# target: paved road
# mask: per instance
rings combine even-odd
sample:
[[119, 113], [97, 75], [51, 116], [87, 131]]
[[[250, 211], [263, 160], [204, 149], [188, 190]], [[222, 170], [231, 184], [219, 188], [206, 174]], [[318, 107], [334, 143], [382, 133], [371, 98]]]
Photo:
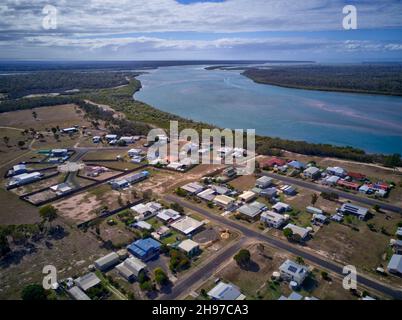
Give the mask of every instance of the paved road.
[[[308, 252], [286, 241], [281, 240], [265, 234], [262, 234], [258, 232], [224, 217], [217, 215], [195, 205], [181, 199], [173, 195], [169, 195], [165, 197], [165, 199], [172, 202], [176, 202], [188, 209], [198, 212], [209, 219], [219, 223], [221, 225], [225, 225], [233, 229], [240, 231], [248, 239], [253, 238], [263, 242], [265, 242], [272, 246], [289, 252], [306, 260], [308, 260], [317, 265], [323, 268], [343, 276], [342, 269], [343, 267], [334, 262], [325, 260], [318, 256]], [[397, 299], [402, 299], [402, 291], [391, 288], [376, 281], [370, 279], [361, 275], [358, 278], [358, 283], [383, 293]]]
[[211, 278], [211, 277], [220, 265], [237, 253], [244, 245], [246, 241], [244, 237], [237, 242], [233, 245], [227, 248], [222, 248], [222, 253], [215, 258], [204, 265], [197, 269], [187, 277], [181, 279], [172, 287], [172, 291], [159, 297], [160, 300], [172, 300], [176, 299], [191, 288], [196, 283], [201, 280], [206, 281]]
[[337, 194], [341, 197], [350, 200], [354, 201], [371, 206], [378, 205], [383, 209], [402, 214], [402, 208], [386, 203], [369, 198], [365, 197], [358, 196], [354, 194], [341, 191], [337, 189], [328, 187], [314, 183], [298, 179], [269, 172], [263, 172], [262, 175], [270, 177], [284, 182], [290, 184], [296, 185], [305, 188], [313, 190], [319, 192], [324, 192], [329, 191]]

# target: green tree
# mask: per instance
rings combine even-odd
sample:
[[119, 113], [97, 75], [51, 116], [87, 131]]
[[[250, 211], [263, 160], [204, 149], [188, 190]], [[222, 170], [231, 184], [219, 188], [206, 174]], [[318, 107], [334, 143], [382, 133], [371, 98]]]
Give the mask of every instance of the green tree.
[[316, 203], [318, 199], [318, 195], [315, 193], [314, 192], [311, 196], [311, 204], [314, 205], [316, 204], [314, 203]]
[[304, 259], [302, 257], [298, 256], [296, 259], [296, 262], [299, 264], [304, 265]]
[[4, 256], [11, 251], [6, 235], [2, 234], [0, 236], [0, 257], [2, 257]]
[[240, 267], [246, 267], [250, 264], [251, 260], [251, 255], [249, 251], [245, 249], [241, 249], [233, 258]]
[[380, 212], [381, 209], [379, 205], [378, 206], [377, 204], [373, 206], [373, 210], [376, 212]]
[[31, 284], [23, 288], [21, 295], [22, 300], [47, 300], [47, 297], [45, 289], [41, 285], [37, 284]]
[[184, 213], [184, 208], [179, 204], [175, 202], [176, 203], [172, 203], [170, 206], [170, 208], [180, 213]]
[[160, 268], [156, 268], [154, 271], [155, 281], [160, 285], [166, 285], [168, 282], [168, 277], [164, 271]]
[[21, 149], [25, 144], [25, 141], [21, 140], [19, 142], [18, 140], [18, 145]]
[[37, 119], [37, 113], [34, 111], [32, 111], [32, 115], [35, 120]]
[[49, 223], [50, 226], [51, 224], [51, 222], [55, 220], [57, 217], [57, 209], [55, 208], [51, 205], [47, 205], [39, 209], [40, 218], [41, 217], [43, 221]]
[[293, 236], [293, 231], [289, 228], [287, 228], [283, 230], [283, 233], [284, 235], [288, 240], [292, 238]]
[[154, 290], [154, 287], [151, 281], [147, 280], [148, 281], [145, 281], [141, 283], [140, 284], [140, 289], [143, 291], [149, 292]]

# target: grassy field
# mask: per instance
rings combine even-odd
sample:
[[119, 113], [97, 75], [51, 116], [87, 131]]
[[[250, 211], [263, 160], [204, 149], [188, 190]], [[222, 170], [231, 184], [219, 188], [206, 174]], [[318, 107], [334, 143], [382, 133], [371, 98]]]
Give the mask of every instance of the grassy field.
[[[49, 128], [58, 126], [61, 128], [71, 127], [75, 125], [91, 127], [90, 123], [84, 117], [83, 111], [75, 105], [69, 104], [68, 105], [64, 105], [45, 107], [37, 108], [29, 110], [25, 110], [2, 113], [0, 120], [0, 126], [17, 127], [15, 128], [27, 129], [32, 128], [38, 131], [44, 131]], [[33, 112], [36, 112], [37, 118], [33, 118]]]
[[4, 189], [0, 187], [0, 201], [1, 205], [0, 218], [0, 225], [21, 224], [30, 224], [35, 223], [40, 221], [40, 220], [37, 208], [27, 203], [20, 200], [17, 195]]
[[42, 271], [43, 267], [47, 265], [53, 265], [57, 268], [59, 280], [71, 276], [78, 276], [82, 275], [88, 271], [87, 267], [91, 264], [98, 258], [108, 252], [101, 245], [90, 233], [84, 233], [68, 226], [61, 221], [55, 221], [53, 225], [61, 224], [65, 231], [65, 236], [56, 239], [50, 238], [46, 238], [36, 242], [30, 242], [29, 246], [20, 246], [16, 248], [13, 255], [8, 258], [1, 261], [0, 268], [0, 299], [19, 299], [22, 288], [27, 285], [33, 283], [42, 283], [43, 276]]

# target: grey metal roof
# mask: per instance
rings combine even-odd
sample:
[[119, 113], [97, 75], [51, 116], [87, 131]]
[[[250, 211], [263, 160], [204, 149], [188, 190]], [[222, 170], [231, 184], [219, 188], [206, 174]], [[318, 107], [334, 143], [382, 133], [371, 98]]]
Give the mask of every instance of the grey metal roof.
[[208, 295], [213, 298], [219, 300], [236, 300], [241, 294], [239, 288], [232, 284], [228, 284], [223, 282], [220, 282], [212, 289], [208, 292]]
[[391, 259], [388, 265], [388, 270], [397, 271], [398, 273], [402, 273], [402, 255], [398, 255], [394, 254]]

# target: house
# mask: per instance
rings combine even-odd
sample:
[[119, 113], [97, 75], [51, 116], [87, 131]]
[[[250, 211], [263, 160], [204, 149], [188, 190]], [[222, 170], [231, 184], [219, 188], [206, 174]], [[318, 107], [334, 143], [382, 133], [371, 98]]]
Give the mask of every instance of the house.
[[351, 190], [359, 190], [360, 186], [360, 184], [359, 183], [351, 182], [341, 179], [339, 181], [338, 179], [337, 185], [344, 188]]
[[340, 167], [328, 167], [326, 170], [326, 171], [328, 174], [337, 176], [341, 178], [345, 178], [347, 175], [347, 171], [344, 169]]
[[143, 239], [140, 239], [134, 242], [127, 247], [127, 249], [131, 254], [140, 259], [143, 261], [146, 261], [151, 259], [159, 255], [159, 251], [161, 246], [161, 243], [157, 241], [152, 238], [147, 238]]
[[131, 225], [132, 227], [137, 228], [143, 230], [149, 231], [152, 230], [152, 225], [142, 220], [136, 222]]
[[116, 141], [118, 138], [119, 137], [115, 134], [107, 134], [105, 137], [106, 140], [110, 143], [112, 141]]
[[312, 219], [311, 221], [316, 224], [326, 224], [328, 221], [327, 215], [326, 217], [325, 215], [316, 213], [317, 214], [313, 214]]
[[69, 127], [71, 128], [65, 128], [60, 131], [63, 133], [74, 133], [78, 131], [78, 128], [74, 127]]
[[267, 209], [266, 205], [262, 203], [255, 201], [254, 202], [250, 204], [246, 204], [242, 206], [238, 209], [238, 212], [244, 217], [248, 219], [252, 219], [253, 220], [257, 218], [261, 213]]
[[213, 200], [214, 203], [219, 206], [225, 209], [228, 209], [234, 205], [235, 199], [231, 197], [224, 195], [217, 195]]
[[388, 192], [388, 191], [381, 189], [379, 189], [375, 191], [375, 195], [379, 197], [382, 197], [383, 198], [387, 196]]
[[190, 239], [187, 239], [183, 241], [178, 245], [178, 249], [182, 251], [189, 256], [192, 257], [196, 255], [200, 252], [200, 248], [198, 243]]
[[67, 193], [74, 189], [67, 183], [60, 183], [62, 184], [55, 185], [50, 187], [50, 189], [58, 195], [61, 195]]
[[207, 189], [197, 194], [197, 198], [198, 197], [203, 200], [208, 201], [213, 201], [213, 198], [214, 200], [216, 194], [214, 189]]
[[91, 272], [74, 280], [74, 282], [78, 287], [84, 291], [86, 291], [91, 288], [99, 284], [100, 284], [101, 280], [97, 277], [95, 273]]
[[310, 206], [308, 206], [307, 208], [306, 206], [306, 210], [308, 213], [315, 214], [319, 214], [323, 215], [324, 214], [323, 210]]
[[272, 202], [278, 195], [278, 190], [274, 187], [270, 187], [272, 188], [267, 188], [260, 191], [259, 195], [271, 201]]
[[125, 179], [121, 179], [119, 180], [112, 180], [110, 183], [112, 189], [117, 190], [127, 188], [130, 186], [128, 181]]
[[148, 219], [156, 215], [161, 209], [162, 211], [163, 206], [157, 202], [149, 202], [145, 204], [141, 203], [134, 206], [130, 208], [130, 209], [139, 215], [136, 218], [137, 221], [144, 220]]
[[18, 175], [15, 176], [11, 178], [8, 184], [9, 187], [14, 186], [21, 186], [38, 180], [43, 176], [42, 173], [38, 172], [34, 172], [32, 173], [25, 173]]
[[113, 267], [120, 262], [120, 259], [118, 254], [114, 252], [112, 252], [106, 255], [107, 256], [102, 257], [95, 261], [95, 267], [101, 271], [104, 271], [109, 269], [112, 267]]
[[366, 208], [355, 205], [348, 203], [344, 203], [339, 210], [340, 213], [343, 214], [349, 214], [357, 216], [360, 220], [364, 220], [366, 217], [368, 213], [368, 209]]
[[313, 179], [314, 180], [320, 178], [321, 174], [320, 169], [316, 167], [312, 166], [303, 171], [304, 178], [305, 177], [309, 179]]
[[293, 210], [292, 209], [291, 206], [285, 203], [281, 202], [277, 202], [276, 204], [272, 206], [272, 208], [275, 212], [280, 213], [282, 213]]
[[297, 193], [296, 189], [292, 186], [288, 185], [286, 185], [280, 188], [281, 190], [285, 195], [292, 196], [296, 195]]
[[226, 147], [222, 147], [217, 150], [217, 155], [222, 158], [225, 158], [232, 154], [234, 150], [233, 149], [233, 148], [228, 147], [224, 146]]
[[366, 184], [363, 185], [358, 189], [359, 193], [366, 194], [368, 194], [372, 193], [372, 190], [370, 186]]
[[116, 266], [116, 268], [120, 275], [121, 275], [128, 281], [132, 281], [138, 277], [140, 273], [145, 271], [146, 269], [146, 264], [144, 263], [140, 260], [135, 257], [130, 257], [123, 261], [123, 262]]
[[263, 189], [265, 189], [271, 186], [273, 182], [273, 179], [269, 177], [265, 176], [263, 176], [256, 180], [255, 185], [257, 187]]
[[238, 158], [245, 157], [247, 155], [247, 151], [245, 149], [241, 148], [234, 148], [233, 150], [232, 157], [234, 158]]
[[272, 158], [267, 160], [265, 160], [260, 162], [260, 166], [263, 168], [269, 168], [277, 166], [284, 166], [286, 163], [286, 161], [282, 159], [275, 157]]
[[68, 156], [68, 150], [66, 149], [52, 149], [50, 155], [53, 157], [63, 157]]
[[300, 241], [304, 241], [307, 240], [311, 230], [307, 228], [305, 228], [289, 223], [283, 228], [286, 229], [290, 229], [293, 233], [295, 235], [299, 235], [300, 237]]
[[286, 215], [282, 215], [277, 213], [273, 211], [266, 211], [261, 214], [260, 221], [264, 223], [269, 227], [272, 227], [278, 229], [282, 227], [288, 220], [288, 218]]
[[294, 169], [298, 170], [302, 170], [307, 167], [306, 166], [305, 164], [299, 161], [293, 160], [288, 163], [288, 166]]
[[398, 227], [395, 235], [398, 237], [402, 237], [402, 227]]
[[236, 286], [232, 284], [228, 284], [221, 281], [213, 288], [207, 293], [209, 297], [213, 300], [244, 300], [245, 296], [241, 293], [239, 288]]
[[134, 137], [132, 136], [123, 136], [121, 137], [120, 137], [119, 141], [121, 141], [127, 144], [131, 144], [134, 143]]
[[73, 287], [67, 290], [68, 294], [75, 300], [83, 300], [81, 301], [87, 300], [91, 300], [85, 293], [85, 292], [81, 290], [78, 286], [73, 286]]
[[279, 267], [280, 274], [282, 279], [286, 281], [294, 281], [300, 286], [304, 281], [308, 275], [308, 268], [305, 266], [299, 264], [288, 259]]
[[137, 183], [146, 179], [149, 177], [149, 172], [147, 171], [143, 171], [127, 177], [124, 178], [129, 182], [130, 185]]
[[171, 231], [169, 227], [162, 225], [154, 232], [152, 232], [151, 236], [157, 240], [159, 240], [169, 236], [171, 233]]
[[182, 171], [186, 169], [186, 165], [180, 162], [170, 162], [166, 167], [166, 168], [177, 171]]
[[93, 136], [92, 139], [93, 143], [100, 143], [101, 139], [101, 137], [99, 136]]
[[181, 214], [178, 212], [172, 209], [164, 209], [157, 214], [157, 218], [164, 222], [165, 223], [170, 223], [177, 220], [181, 217]]
[[391, 259], [387, 267], [388, 272], [401, 276], [402, 274], [402, 255], [394, 254]]
[[330, 219], [333, 221], [340, 223], [343, 221], [343, 217], [341, 215], [337, 214], [333, 215], [332, 215]]
[[331, 186], [335, 186], [340, 179], [338, 176], [330, 176], [332, 175], [328, 176], [324, 179], [322, 183], [325, 185]]
[[204, 224], [204, 222], [201, 222], [192, 218], [188, 216], [186, 216], [176, 221], [171, 224], [171, 227], [176, 230], [187, 236], [196, 233]]
[[128, 152], [128, 156], [132, 158], [135, 157], [141, 156], [143, 153], [144, 152], [140, 149], [130, 149]]
[[188, 194], [193, 195], [197, 194], [204, 190], [205, 189], [204, 186], [196, 182], [192, 182], [185, 185], [180, 188], [181, 189], [187, 192]]
[[360, 173], [354, 172], [348, 172], [347, 175], [348, 176], [354, 180], [357, 181], [365, 181], [366, 177], [366, 175]]
[[17, 164], [19, 165], [14, 165], [12, 171], [13, 171], [13, 175], [17, 175], [22, 174], [27, 172], [27, 168], [25, 164]]
[[257, 198], [257, 194], [251, 191], [245, 191], [240, 195], [239, 195], [238, 199], [243, 202], [247, 203]]
[[402, 240], [398, 240], [392, 239], [391, 238], [390, 245], [392, 248], [394, 252], [394, 253], [398, 254], [402, 254]]
[[216, 185], [211, 185], [210, 188], [214, 190], [216, 194], [221, 195], [227, 195], [231, 193], [232, 191], [228, 188], [224, 186]]

